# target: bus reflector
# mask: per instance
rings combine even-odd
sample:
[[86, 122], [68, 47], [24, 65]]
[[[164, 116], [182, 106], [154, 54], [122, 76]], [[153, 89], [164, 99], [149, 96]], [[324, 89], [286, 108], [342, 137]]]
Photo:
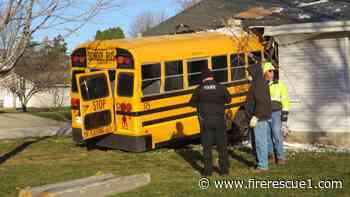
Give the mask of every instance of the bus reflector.
[[123, 103], [121, 105], [121, 111], [124, 112], [126, 111], [126, 105], [127, 104]]
[[129, 102], [127, 105], [126, 103], [126, 111], [129, 112], [132, 110], [132, 106]]

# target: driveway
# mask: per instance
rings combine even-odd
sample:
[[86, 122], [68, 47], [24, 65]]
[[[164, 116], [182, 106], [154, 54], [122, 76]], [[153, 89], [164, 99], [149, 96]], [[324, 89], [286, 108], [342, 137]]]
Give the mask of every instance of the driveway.
[[70, 123], [65, 122], [61, 122], [49, 119], [39, 117], [28, 114], [22, 113], [0, 113], [0, 139], [11, 139], [20, 138], [37, 137], [41, 137], [59, 135], [71, 135]]

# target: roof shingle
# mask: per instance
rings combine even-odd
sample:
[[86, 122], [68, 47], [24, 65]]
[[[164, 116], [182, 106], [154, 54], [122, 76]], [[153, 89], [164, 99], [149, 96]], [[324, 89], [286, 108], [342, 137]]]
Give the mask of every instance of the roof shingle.
[[178, 32], [177, 28], [180, 26], [185, 26], [194, 31], [198, 31], [223, 27], [226, 20], [235, 18], [242, 20], [244, 26], [277, 26], [287, 24], [293, 24], [314, 22], [339, 21], [350, 20], [350, 1], [344, 0], [258, 0], [204, 0], [199, 3], [191, 7], [144, 33], [145, 36], [149, 36], [167, 34], [173, 34]]

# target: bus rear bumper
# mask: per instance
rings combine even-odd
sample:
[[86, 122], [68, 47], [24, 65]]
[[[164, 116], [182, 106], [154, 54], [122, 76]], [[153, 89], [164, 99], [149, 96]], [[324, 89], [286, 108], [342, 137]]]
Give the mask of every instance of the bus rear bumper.
[[[111, 148], [112, 149], [116, 149], [133, 152], [142, 152], [153, 149], [152, 148], [152, 139], [151, 135], [139, 136], [131, 136], [116, 134], [109, 134], [101, 136], [94, 138], [95, 140], [95, 145], [103, 147]], [[72, 132], [73, 140], [77, 143], [81, 143], [85, 142], [82, 135], [82, 130], [79, 128], [72, 128]]]
[[116, 134], [108, 134], [100, 139], [96, 144], [96, 145], [109, 148], [116, 149], [133, 152], [143, 152], [152, 149], [152, 137], [151, 135], [139, 136], [131, 136]]

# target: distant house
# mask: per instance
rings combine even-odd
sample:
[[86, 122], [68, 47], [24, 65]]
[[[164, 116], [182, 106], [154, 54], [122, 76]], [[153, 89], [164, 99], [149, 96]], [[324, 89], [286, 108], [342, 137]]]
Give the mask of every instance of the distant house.
[[184, 33], [202, 31], [221, 28], [233, 21], [238, 21], [243, 29], [250, 30], [258, 34], [268, 43], [267, 47], [272, 58], [280, 64], [280, 78], [287, 82], [292, 102], [292, 106], [289, 125], [294, 134], [290, 137], [296, 140], [320, 143], [330, 143], [340, 145], [350, 145], [350, 65], [349, 60], [350, 10], [350, 2], [345, 0], [297, 0], [293, 1], [277, 0], [205, 0], [187, 9], [146, 32], [143, 36]]
[[[28, 102], [27, 107], [40, 108], [62, 107], [66, 106], [70, 106], [70, 98], [69, 94], [70, 90], [70, 86], [65, 83], [59, 83], [52, 85], [46, 89], [35, 94], [33, 96]], [[2, 86], [0, 86], [0, 108], [21, 108], [21, 103], [18, 97], [10, 91]], [[32, 83], [28, 78], [25, 81], [26, 90], [28, 91], [32, 86]], [[7, 77], [1, 80], [8, 80]], [[64, 81], [62, 75], [62, 82]], [[7, 76], [10, 77], [12, 76]]]

